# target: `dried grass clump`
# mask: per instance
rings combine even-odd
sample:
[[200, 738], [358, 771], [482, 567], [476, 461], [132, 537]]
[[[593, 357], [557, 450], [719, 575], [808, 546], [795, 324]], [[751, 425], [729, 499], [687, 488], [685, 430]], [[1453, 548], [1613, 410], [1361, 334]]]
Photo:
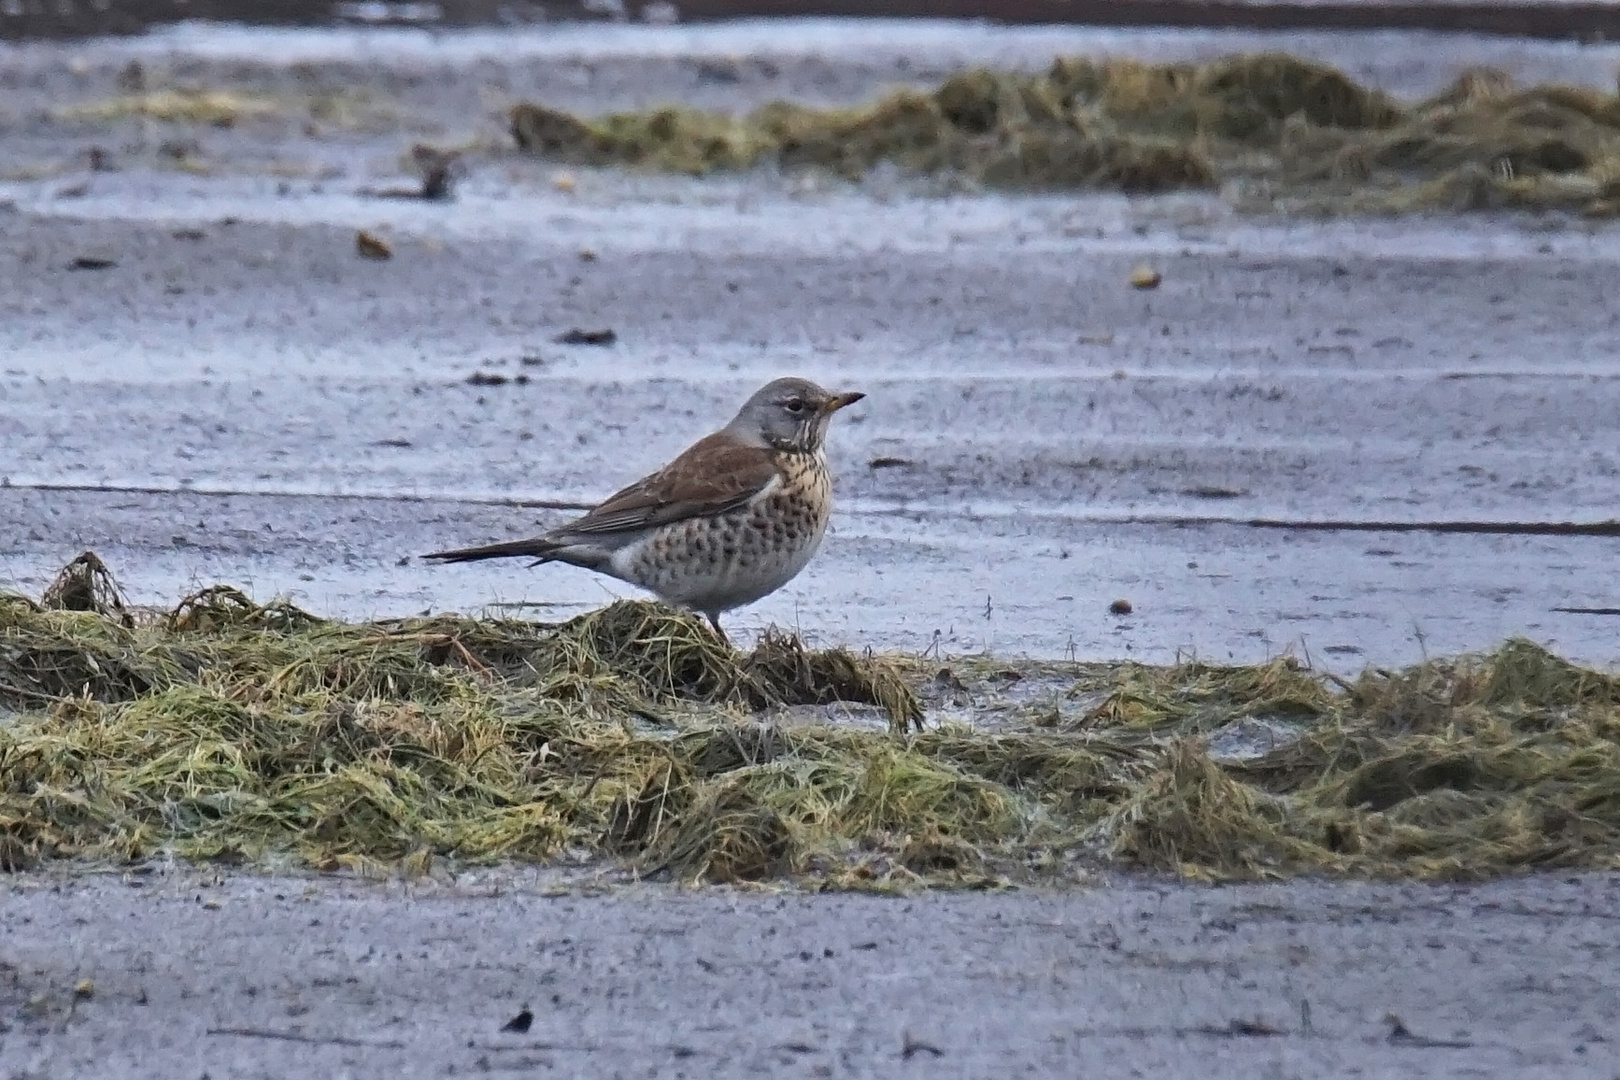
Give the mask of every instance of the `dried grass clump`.
[[[163, 850], [191, 857], [295, 856], [315, 866], [422, 863], [437, 854], [464, 859], [540, 858], [566, 842], [598, 849], [623, 829], [611, 821], [627, 790], [641, 791], [657, 764], [700, 783], [751, 765], [737, 721], [750, 710], [848, 699], [889, 708], [900, 731], [921, 717], [917, 699], [892, 662], [810, 649], [783, 635], [768, 634], [752, 654], [735, 653], [699, 618], [654, 604], [623, 602], [560, 625], [444, 617], [350, 625], [321, 620], [283, 601], [261, 606], [235, 588], [216, 586], [188, 597], [171, 611], [134, 619], [123, 604], [104, 613], [50, 610], [23, 597], [0, 596], [0, 704], [17, 711], [0, 729], [0, 859], [10, 867], [60, 857], [135, 859]], [[696, 873], [724, 864], [732, 843], [718, 833], [713, 858], [684, 855], [678, 866]], [[640, 717], [669, 724], [679, 720], [676, 737], [632, 734]], [[92, 556], [75, 560], [63, 580], [106, 569]], [[871, 731], [866, 738], [887, 749], [888, 737]], [[681, 790], [694, 806], [709, 795]], [[636, 844], [622, 836], [611, 844], [626, 851]]]
[[122, 590], [110, 570], [94, 552], [87, 551], [82, 553], [64, 567], [42, 593], [40, 604], [43, 608], [54, 610], [93, 612], [128, 625], [133, 625]]
[[[929, 676], [917, 662], [811, 649], [771, 632], [747, 655], [731, 650], [702, 619], [657, 604], [622, 602], [558, 625], [447, 616], [357, 624], [324, 621], [281, 601], [262, 606], [235, 588], [212, 587], [161, 613], [107, 605], [103, 611], [55, 610], [22, 597], [0, 595], [0, 868], [16, 869], [50, 859], [137, 860], [166, 853], [191, 858], [296, 860], [315, 867], [420, 873], [434, 860], [545, 860], [565, 848], [597, 853], [685, 880], [755, 881], [793, 875], [830, 887], [895, 888], [919, 882], [978, 886], [1084, 854], [1204, 878], [1329, 874], [1474, 878], [1531, 868], [1620, 866], [1620, 678], [1573, 665], [1524, 640], [1490, 653], [1365, 674], [1352, 682], [1323, 677], [1286, 658], [1255, 666], [1073, 666], [1067, 694], [1103, 695], [1095, 706], [990, 734], [959, 723], [922, 731], [915, 687]], [[857, 700], [889, 710], [889, 732], [779, 714], [780, 707]], [[1230, 735], [1257, 727], [1286, 733], [1275, 746], [1236, 753]], [[958, 666], [981, 694], [1006, 670]], [[104, 580], [82, 556], [63, 580]]]
[[1313, 829], [1321, 829], [1308, 805], [1236, 781], [1210, 758], [1197, 740], [1177, 740], [1166, 749], [1162, 764], [1101, 828], [1112, 835], [1112, 854], [1151, 868], [1176, 870], [1195, 877], [1258, 875], [1298, 866], [1320, 869], [1337, 869], [1335, 853], [1323, 849], [1321, 832], [1307, 839]]
[[187, 88], [171, 88], [123, 94], [105, 99], [66, 106], [53, 110], [53, 118], [70, 123], [99, 124], [132, 118], [142, 118], [165, 122], [231, 126], [243, 120], [272, 116], [283, 110], [277, 102], [265, 96], [228, 91]]
[[872, 846], [889, 837], [929, 829], [936, 835], [955, 834], [976, 850], [1014, 840], [1025, 830], [1013, 798], [997, 785], [868, 737], [860, 755], [808, 735], [784, 743], [782, 755], [701, 777], [674, 758], [651, 772], [643, 786], [617, 807], [610, 834], [619, 849], [645, 853], [656, 866], [673, 868], [683, 876], [731, 880], [750, 880], [810, 870], [816, 860], [834, 861], [861, 845]]
[[1120, 665], [1113, 678], [1112, 692], [1083, 719], [1085, 728], [1142, 729], [1165, 736], [1202, 733], [1240, 716], [1313, 717], [1329, 711], [1335, 698], [1323, 681], [1290, 657], [1282, 657], [1261, 665], [1220, 666], [1194, 662], [1162, 669], [1135, 664]]
[[[1207, 876], [1284, 874], [1312, 870], [1380, 876], [1479, 877], [1537, 867], [1608, 867], [1620, 865], [1620, 679], [1570, 664], [1529, 641], [1512, 640], [1490, 655], [1431, 662], [1399, 672], [1372, 671], [1329, 697], [1295, 742], [1249, 761], [1217, 765], [1188, 741], [1173, 742], [1155, 775], [1103, 829], [1118, 856]], [[1257, 696], [1240, 709], [1270, 708], [1276, 700]], [[1177, 711], [1164, 709], [1168, 731]]]
[[1041, 76], [977, 68], [956, 73], [931, 92], [903, 88], [863, 108], [827, 110], [776, 102], [739, 118], [674, 107], [588, 119], [527, 102], [512, 110], [512, 135], [525, 151], [582, 164], [631, 166], [696, 174], [773, 163], [782, 168], [820, 168], [855, 179], [883, 161], [917, 173], [958, 172], [992, 187], [1022, 189], [1108, 188], [1144, 192], [1229, 185], [1241, 204], [1254, 207], [1291, 206], [1321, 210], [1394, 211], [1429, 208], [1556, 207], [1604, 217], [1620, 210], [1620, 96], [1559, 85], [1517, 89], [1503, 72], [1471, 69], [1446, 91], [1426, 101], [1404, 105], [1322, 64], [1275, 53], [1227, 57], [1200, 64], [1061, 57]]
[[644, 113], [617, 113], [589, 123], [564, 112], [524, 103], [512, 111], [513, 135], [525, 149], [580, 164], [595, 165], [615, 164], [650, 165], [662, 170], [694, 174], [750, 167], [766, 148], [759, 142], [759, 133], [748, 125], [723, 116], [690, 109], [667, 107]]
[[1404, 110], [1398, 122], [1377, 132], [1360, 134], [1294, 132], [1283, 142], [1282, 177], [1302, 193], [1345, 194], [1352, 208], [1399, 210], [1434, 208], [1449, 209], [1560, 208], [1581, 210], [1592, 216], [1608, 216], [1620, 191], [1620, 97], [1588, 89], [1551, 85], [1517, 89], [1504, 73], [1476, 70], [1464, 74], [1447, 91]]
[[21, 596], [0, 595], [0, 703], [19, 709], [45, 706], [64, 697], [82, 696], [103, 700], [125, 700], [167, 685], [181, 677], [174, 658], [165, 652], [144, 649], [141, 637], [122, 617], [89, 612], [50, 610]]
[[621, 601], [563, 624], [534, 645], [522, 661], [549, 695], [586, 699], [593, 693], [623, 694], [625, 690], [656, 705], [693, 701], [758, 708], [843, 701], [881, 706], [901, 730], [921, 723], [921, 705], [893, 662], [876, 657], [858, 658], [844, 649], [808, 650], [795, 638], [773, 630], [764, 633], [750, 654], [739, 655], [705, 623], [688, 613], [660, 605]]
[[1108, 186], [1144, 191], [1214, 184], [1214, 172], [1201, 149], [1145, 132], [1129, 132], [1087, 122], [1064, 102], [1048, 80], [979, 69], [956, 75], [932, 94], [903, 89], [865, 108], [819, 109], [775, 102], [739, 119], [675, 108], [584, 119], [541, 105], [522, 103], [512, 110], [512, 131], [520, 149], [580, 164], [636, 166], [696, 174], [749, 167], [769, 160], [786, 169], [821, 168], [854, 179], [885, 160], [919, 173], [960, 171], [998, 187], [1041, 188]]

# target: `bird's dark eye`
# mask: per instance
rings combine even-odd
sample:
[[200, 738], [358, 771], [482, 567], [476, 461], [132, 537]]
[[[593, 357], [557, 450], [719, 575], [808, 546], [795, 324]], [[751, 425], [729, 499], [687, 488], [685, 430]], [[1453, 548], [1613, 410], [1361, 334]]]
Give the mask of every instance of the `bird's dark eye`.
[[784, 403], [784, 408], [789, 412], [796, 415], [801, 414], [805, 409], [805, 403], [799, 399], [791, 399]]

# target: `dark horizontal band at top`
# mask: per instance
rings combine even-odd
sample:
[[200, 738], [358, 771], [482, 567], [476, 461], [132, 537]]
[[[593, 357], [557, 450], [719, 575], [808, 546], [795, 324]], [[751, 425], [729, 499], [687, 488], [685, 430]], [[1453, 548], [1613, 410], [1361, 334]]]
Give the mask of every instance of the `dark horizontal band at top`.
[[[1557, 39], [1620, 40], [1620, 2], [1542, 0], [1107, 0], [683, 0], [672, 5], [681, 22], [764, 17], [893, 17], [983, 19], [1001, 23], [1244, 29], [1396, 29], [1467, 32]], [[182, 19], [217, 20], [272, 25], [314, 25], [365, 22], [410, 22], [447, 27], [527, 21], [602, 19], [605, 5], [563, 0], [544, 3], [507, 0], [440, 0], [436, 3], [341, 3], [328, 0], [26, 0], [0, 7], [0, 40], [133, 33]], [[648, 7], [671, 7], [629, 0], [622, 5], [625, 18], [638, 19]]]

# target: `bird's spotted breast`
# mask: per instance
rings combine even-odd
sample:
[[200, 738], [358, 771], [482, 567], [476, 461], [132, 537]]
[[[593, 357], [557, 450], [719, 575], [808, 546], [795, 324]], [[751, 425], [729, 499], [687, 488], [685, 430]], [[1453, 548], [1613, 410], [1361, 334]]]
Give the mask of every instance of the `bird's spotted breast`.
[[722, 611], [760, 599], [792, 579], [808, 563], [824, 534], [830, 513], [831, 481], [822, 456], [818, 454], [780, 454], [777, 469], [781, 481], [753, 502], [721, 515], [683, 520], [652, 532], [638, 547], [628, 568], [636, 582], [665, 598], [704, 611]]

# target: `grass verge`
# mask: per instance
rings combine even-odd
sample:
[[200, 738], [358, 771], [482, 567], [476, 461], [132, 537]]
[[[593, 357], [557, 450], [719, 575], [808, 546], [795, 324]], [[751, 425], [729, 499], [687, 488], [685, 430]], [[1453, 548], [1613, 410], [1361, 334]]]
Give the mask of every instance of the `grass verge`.
[[1224, 187], [1241, 206], [1344, 212], [1386, 212], [1425, 209], [1561, 208], [1607, 218], [1620, 212], [1620, 95], [1551, 84], [1520, 89], [1499, 70], [1473, 69], [1432, 99], [1404, 103], [1357, 83], [1331, 67], [1282, 54], [1234, 55], [1200, 64], [1060, 57], [1041, 75], [978, 68], [957, 73], [932, 90], [902, 89], [859, 109], [816, 109], [778, 101], [740, 117], [673, 107], [585, 118], [535, 103], [520, 103], [511, 113], [511, 132], [523, 150], [583, 165], [624, 165], [695, 174], [772, 164], [785, 169], [820, 168], [856, 179], [882, 161], [916, 173], [954, 173], [998, 189], [1107, 188], [1135, 192]]
[[[736, 881], [793, 878], [827, 887], [895, 887], [920, 882], [963, 885], [1060, 875], [1079, 856], [1215, 879], [1315, 874], [1475, 878], [1535, 868], [1620, 865], [1620, 680], [1569, 664], [1528, 641], [1511, 641], [1492, 653], [1334, 681], [1286, 659], [1255, 666], [1046, 665], [1062, 707], [993, 734], [958, 722], [924, 727], [921, 701], [944, 677], [970, 701], [1009, 671], [967, 682], [917, 658], [860, 656], [769, 633], [746, 655], [725, 647], [702, 620], [655, 604], [624, 601], [558, 625], [443, 616], [348, 625], [317, 618], [286, 603], [257, 604], [232, 587], [209, 588], [162, 612], [132, 610], [99, 560], [83, 555], [40, 600], [0, 595], [0, 865], [13, 870], [55, 860], [133, 861], [166, 854], [190, 859], [295, 860], [317, 868], [418, 874], [440, 857], [461, 862], [544, 860], [580, 850], [686, 880]], [[840, 701], [879, 706], [891, 719], [889, 731], [781, 716], [782, 707]], [[1239, 753], [1230, 736], [1256, 724], [1281, 737]]]

